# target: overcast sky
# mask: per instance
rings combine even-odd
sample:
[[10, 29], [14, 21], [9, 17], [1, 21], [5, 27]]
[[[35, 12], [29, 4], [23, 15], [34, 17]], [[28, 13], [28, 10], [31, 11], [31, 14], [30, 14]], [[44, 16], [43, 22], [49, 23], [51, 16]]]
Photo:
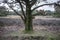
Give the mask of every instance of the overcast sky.
[[[53, 5], [52, 7], [50, 6], [44, 6], [37, 9], [41, 9], [48, 10], [54, 11], [55, 10]], [[59, 1], [60, 0], [47, 0], [47, 2], [51, 3]], [[44, 2], [43, 2], [39, 4], [44, 4]]]
[[[53, 6], [51, 7], [47, 6], [43, 6], [43, 7], [38, 8], [38, 11], [40, 9], [49, 10], [54, 11], [54, 7]], [[47, 2], [52, 3], [53, 2], [57, 2], [59, 0], [47, 0]], [[37, 4], [40, 5], [46, 3], [44, 2], [39, 3], [41, 4]], [[0, 0], [0, 4], [2, 1], [4, 0]], [[6, 7], [8, 7], [7, 4]]]

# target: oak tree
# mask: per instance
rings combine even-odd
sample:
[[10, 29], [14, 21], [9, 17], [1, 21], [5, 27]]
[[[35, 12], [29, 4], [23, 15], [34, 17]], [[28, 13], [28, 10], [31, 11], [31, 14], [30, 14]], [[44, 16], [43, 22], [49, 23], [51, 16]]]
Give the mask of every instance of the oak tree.
[[[33, 6], [40, 3], [40, 2], [45, 1], [47, 0], [11, 0], [11, 2], [10, 2], [7, 0], [3, 2], [8, 4], [7, 5], [18, 15], [22, 17], [21, 18], [23, 21], [25, 25], [25, 31], [33, 31], [32, 20], [32, 18], [35, 14], [32, 13], [34, 10], [38, 8], [46, 5], [51, 5], [56, 4], [58, 3], [49, 3], [41, 5], [34, 7]], [[13, 5], [11, 4], [18, 4], [16, 3], [20, 4], [17, 6], [20, 6], [22, 13], [22, 15], [17, 12], [17, 11], [13, 9]], [[24, 12], [24, 10], [25, 10], [25, 11]]]

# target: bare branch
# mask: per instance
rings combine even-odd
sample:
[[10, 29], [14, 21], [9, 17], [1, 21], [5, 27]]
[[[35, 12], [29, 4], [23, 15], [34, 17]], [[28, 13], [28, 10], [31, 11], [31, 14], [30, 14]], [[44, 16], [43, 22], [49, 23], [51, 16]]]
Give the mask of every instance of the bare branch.
[[26, 18], [23, 8], [23, 7], [21, 3], [22, 2], [15, 0], [20, 4], [22, 12], [22, 13], [24, 17], [25, 18]]
[[55, 5], [60, 7], [60, 4], [55, 4]]
[[37, 1], [38, 0], [31, 0], [30, 3], [32, 7]]
[[36, 9], [43, 6], [48, 5], [52, 5], [56, 3], [48, 3], [50, 4], [46, 4], [40, 5], [32, 9], [32, 12]]
[[[22, 4], [26, 5], [22, 2], [19, 1], [21, 0], [16, 0], [16, 2], [9, 3], [8, 1], [8, 4], [12, 4], [19, 3], [20, 6], [22, 11], [22, 15], [23, 15], [25, 19], [26, 17], [23, 9], [23, 5]], [[25, 8], [25, 7], [24, 6], [24, 8]]]
[[27, 5], [25, 3], [21, 1], [22, 4]]
[[[25, 20], [21, 14], [20, 14], [15, 10], [11, 7], [9, 6], [17, 15], [21, 16], [22, 20], [24, 21]], [[7, 5], [8, 5], [8, 4], [7, 3]]]

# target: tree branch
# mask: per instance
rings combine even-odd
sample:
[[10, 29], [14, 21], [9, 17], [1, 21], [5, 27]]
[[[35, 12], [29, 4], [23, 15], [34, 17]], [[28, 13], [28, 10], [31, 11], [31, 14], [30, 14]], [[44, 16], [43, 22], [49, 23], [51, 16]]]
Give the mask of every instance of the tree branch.
[[32, 6], [38, 1], [36, 0], [31, 0], [30, 3], [31, 7]]
[[20, 2], [25, 5], [27, 5], [23, 2]]
[[24, 17], [25, 19], [26, 17], [26, 16], [24, 12], [23, 7], [21, 3], [21, 2], [16, 0], [20, 5], [22, 12], [22, 13]]
[[48, 3], [50, 4], [46, 4], [40, 5], [32, 9], [32, 12], [36, 9], [43, 6], [48, 5], [52, 5], [56, 3]]
[[[21, 16], [22, 20], [24, 21], [25, 20], [24, 17], [11, 7], [9, 6], [17, 15]], [[8, 5], [8, 4], [7, 3], [7, 5]]]

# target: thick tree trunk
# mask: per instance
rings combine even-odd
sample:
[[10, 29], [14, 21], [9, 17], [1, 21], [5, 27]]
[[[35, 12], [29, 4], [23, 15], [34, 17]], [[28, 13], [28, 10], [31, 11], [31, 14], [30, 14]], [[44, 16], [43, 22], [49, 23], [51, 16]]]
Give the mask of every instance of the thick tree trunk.
[[26, 7], [26, 14], [25, 25], [25, 31], [33, 31], [32, 21], [32, 17], [31, 8], [28, 4]]
[[25, 31], [33, 31], [32, 23], [32, 19], [31, 18], [27, 18], [29, 19], [26, 19], [25, 27]]

